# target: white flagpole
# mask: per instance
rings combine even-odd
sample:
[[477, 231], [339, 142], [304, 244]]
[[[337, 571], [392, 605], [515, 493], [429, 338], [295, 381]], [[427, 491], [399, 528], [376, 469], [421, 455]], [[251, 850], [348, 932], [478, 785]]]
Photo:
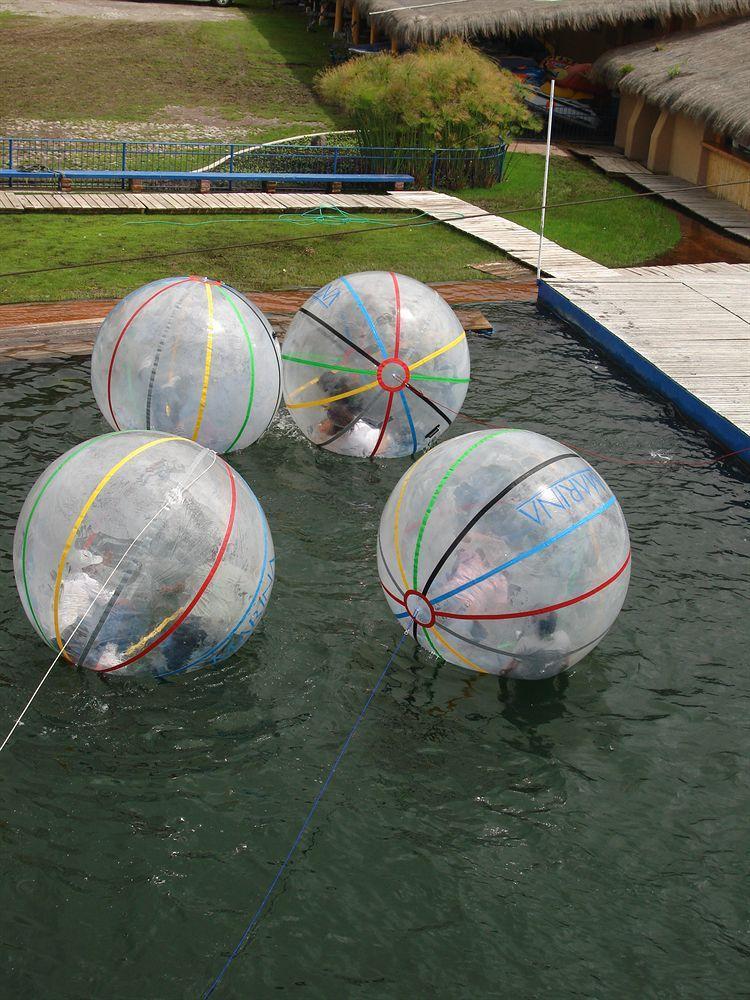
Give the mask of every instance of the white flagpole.
[[555, 81], [552, 77], [550, 85], [549, 107], [547, 129], [546, 151], [543, 184], [541, 216], [537, 265], [537, 280], [541, 279], [542, 248], [544, 235], [545, 218], [549, 169], [551, 146], [551, 136], [553, 116]]

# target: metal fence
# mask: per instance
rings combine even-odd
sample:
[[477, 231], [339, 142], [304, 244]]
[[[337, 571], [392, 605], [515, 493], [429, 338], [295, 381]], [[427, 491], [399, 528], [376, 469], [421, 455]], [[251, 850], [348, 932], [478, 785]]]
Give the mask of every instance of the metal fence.
[[263, 147], [245, 151], [235, 151], [229, 169], [252, 172], [286, 172], [305, 173], [312, 172], [362, 174], [406, 173], [413, 175], [417, 186], [454, 188], [462, 186], [489, 186], [501, 180], [506, 149], [505, 143], [489, 147], [464, 148], [384, 147], [324, 146], [285, 146]]
[[[33, 178], [36, 171], [54, 171], [62, 174], [71, 170], [139, 170], [194, 173], [198, 182], [201, 172], [227, 173], [227, 184], [213, 182], [219, 189], [251, 186], [231, 180], [231, 173], [292, 173], [371, 174], [406, 173], [414, 175], [417, 185], [435, 187], [488, 186], [501, 179], [506, 148], [502, 142], [490, 147], [450, 149], [363, 147], [340, 145], [261, 145], [231, 143], [126, 141], [79, 139], [0, 138], [0, 167], [24, 171], [24, 177], [6, 180], [11, 187], [55, 188], [58, 182], [54, 179]], [[126, 184], [121, 180], [92, 179], [76, 179], [76, 187], [92, 189], [121, 188]], [[166, 179], [146, 182], [151, 189], [174, 189], [192, 182]]]

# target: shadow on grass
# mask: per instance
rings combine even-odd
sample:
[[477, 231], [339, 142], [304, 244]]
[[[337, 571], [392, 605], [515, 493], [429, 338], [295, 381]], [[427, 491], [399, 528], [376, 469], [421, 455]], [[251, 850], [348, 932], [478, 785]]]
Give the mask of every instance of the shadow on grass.
[[[331, 64], [330, 50], [334, 40], [330, 25], [317, 26], [312, 30], [308, 30], [309, 17], [301, 6], [284, 4], [275, 7], [270, 0], [238, 0], [236, 9], [245, 15], [269, 46], [283, 61], [299, 85], [309, 89], [314, 96], [314, 79], [317, 73]], [[335, 128], [344, 129], [350, 128], [351, 124], [341, 112], [324, 104], [326, 115], [332, 120]]]

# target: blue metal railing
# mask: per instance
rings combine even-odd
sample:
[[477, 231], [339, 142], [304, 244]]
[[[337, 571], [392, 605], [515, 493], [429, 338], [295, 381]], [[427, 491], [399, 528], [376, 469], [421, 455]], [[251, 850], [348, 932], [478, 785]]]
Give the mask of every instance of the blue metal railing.
[[[51, 186], [49, 181], [34, 182], [33, 173], [44, 170], [63, 173], [67, 170], [140, 170], [199, 173], [208, 171], [226, 173], [228, 186], [232, 173], [259, 172], [378, 174], [399, 172], [413, 174], [420, 185], [452, 187], [463, 184], [480, 186], [495, 183], [502, 175], [506, 146], [503, 142], [488, 147], [437, 149], [418, 147], [358, 147], [351, 145], [258, 145], [237, 143], [118, 141], [114, 140], [23, 138], [0, 138], [0, 167], [21, 170], [29, 174], [19, 182], [22, 186]], [[102, 188], [102, 181], [82, 181], [81, 185]], [[109, 186], [121, 186], [119, 179]]]

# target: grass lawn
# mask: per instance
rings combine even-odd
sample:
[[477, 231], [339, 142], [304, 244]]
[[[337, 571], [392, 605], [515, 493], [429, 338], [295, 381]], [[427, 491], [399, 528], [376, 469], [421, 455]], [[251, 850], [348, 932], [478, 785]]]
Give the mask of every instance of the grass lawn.
[[[656, 198], [641, 198], [547, 210], [544, 235], [566, 248], [582, 254], [602, 264], [615, 267], [634, 266], [650, 260], [674, 246], [681, 236], [678, 217]], [[514, 153], [508, 157], [505, 181], [490, 189], [469, 189], [451, 193], [496, 214], [503, 216], [510, 210], [540, 204], [543, 179], [544, 159], [542, 155]], [[551, 161], [547, 203], [608, 197], [634, 193], [632, 189], [573, 159], [553, 157]], [[538, 209], [508, 216], [514, 221], [535, 231], [539, 230], [540, 214]]]
[[[273, 216], [247, 216], [241, 221], [198, 215], [173, 216], [0, 214], [0, 272], [90, 260], [291, 237], [312, 237], [292, 243], [217, 252], [203, 252], [148, 262], [137, 262], [59, 271], [23, 277], [0, 278], [0, 302], [10, 302], [120, 296], [142, 284], [161, 277], [191, 273], [209, 275], [246, 290], [267, 290], [303, 286], [320, 286], [342, 273], [371, 269], [392, 269], [426, 281], [472, 279], [480, 276], [465, 266], [492, 258], [487, 246], [439, 224], [394, 229], [355, 220], [345, 226], [299, 225], [290, 219]], [[402, 223], [415, 218], [409, 214], [374, 214], [365, 217], [384, 223]], [[347, 230], [366, 228], [366, 232], [345, 235]]]
[[145, 123], [168, 107], [170, 119], [223, 126], [239, 138], [263, 136], [269, 138], [336, 126], [337, 120], [312, 94], [312, 76], [328, 62], [331, 39], [329, 30], [306, 31], [306, 16], [297, 7], [272, 9], [270, 0], [248, 0], [236, 8], [238, 16], [223, 22], [167, 22], [107, 21], [99, 19], [0, 15], [0, 64], [2, 68], [3, 118], [55, 121], [101, 120]]

